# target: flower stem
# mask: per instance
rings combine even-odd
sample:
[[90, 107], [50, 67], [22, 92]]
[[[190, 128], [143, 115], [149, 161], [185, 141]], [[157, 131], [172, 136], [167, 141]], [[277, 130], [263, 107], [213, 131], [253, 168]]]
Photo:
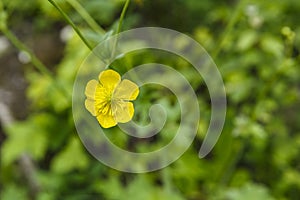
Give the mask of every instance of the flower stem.
[[117, 32], [116, 34], [119, 34], [121, 30], [122, 25], [124, 17], [125, 17], [125, 14], [129, 5], [130, 0], [126, 0], [125, 4], [122, 10], [118, 25]]
[[238, 3], [234, 12], [232, 15], [232, 16], [225, 29], [225, 30], [222, 35], [221, 38], [220, 42], [218, 42], [219, 46], [212, 52], [212, 58], [215, 59], [217, 57], [224, 46], [225, 43], [229, 36], [231, 31], [232, 31], [234, 26], [238, 20], [241, 11], [245, 4], [246, 0], [240, 0]]
[[7, 28], [2, 28], [1, 30], [5, 37], [9, 39], [14, 46], [20, 50], [25, 52], [29, 54], [31, 61], [31, 62], [36, 69], [42, 74], [46, 77], [50, 79], [59, 91], [63, 94], [67, 101], [69, 98], [68, 93], [64, 87], [62, 86], [58, 80], [56, 80], [52, 72], [41, 62], [39, 58], [37, 58], [33, 52], [23, 43]]
[[29, 54], [31, 59], [32, 64], [36, 67], [36, 69], [44, 75], [49, 76], [47, 77], [52, 77], [53, 75], [49, 69], [39, 60], [31, 50], [16, 37], [9, 29], [5, 28], [1, 30], [4, 35], [12, 42], [12, 44], [20, 50], [25, 52]]
[[105, 34], [105, 30], [100, 26], [97, 23], [90, 15], [82, 6], [77, 0], [67, 0], [67, 1], [81, 16], [94, 31], [100, 34]]
[[[218, 166], [217, 167], [216, 173], [214, 175], [213, 180], [218, 184], [213, 187], [212, 191], [215, 191], [215, 187], [227, 184], [230, 180], [232, 175], [232, 171], [234, 171], [238, 162], [240, 159], [242, 155], [244, 149], [244, 145], [242, 143], [238, 142], [233, 143], [234, 139], [232, 134], [228, 134], [227, 140], [229, 140], [230, 145], [228, 145], [229, 147], [226, 151], [221, 153], [226, 153], [226, 157], [225, 157], [223, 162]], [[247, 0], [240, 0], [237, 4], [234, 12], [223, 33], [219, 42], [219, 46], [211, 54], [213, 59], [216, 59], [220, 52], [224, 46], [224, 45], [235, 25], [237, 23], [242, 10], [246, 4]], [[230, 173], [225, 173], [225, 172], [229, 172]]]
[[[122, 10], [119, 21], [116, 34], [117, 35], [120, 33], [123, 22], [124, 17], [130, 2], [130, 0], [126, 0], [126, 1]], [[115, 55], [116, 51], [115, 53], [118, 43], [118, 36], [117, 36], [116, 36], [113, 47], [112, 51], [112, 55], [111, 59], [114, 59]]]
[[90, 50], [93, 50], [93, 48], [86, 39], [77, 27], [67, 15], [61, 8], [54, 0], [48, 0], [60, 13], [66, 21], [67, 23], [71, 25], [74, 30], [81, 39]]

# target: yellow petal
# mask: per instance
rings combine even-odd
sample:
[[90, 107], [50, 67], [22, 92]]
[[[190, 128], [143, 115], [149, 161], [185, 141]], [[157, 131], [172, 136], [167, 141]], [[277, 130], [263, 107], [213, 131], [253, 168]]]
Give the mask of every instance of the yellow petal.
[[110, 94], [110, 90], [109, 92], [108, 89], [103, 87], [103, 86], [99, 84], [96, 89], [95, 96], [96, 97], [94, 97], [97, 104], [103, 104], [101, 103], [106, 102]]
[[106, 70], [102, 72], [99, 75], [99, 79], [100, 83], [104, 86], [102, 87], [109, 88], [111, 90], [113, 90], [119, 83], [121, 79], [120, 75], [115, 71], [113, 70]]
[[119, 102], [115, 104], [112, 107], [114, 115], [114, 117], [116, 121], [121, 123], [125, 123], [131, 120], [134, 114], [134, 108], [133, 103], [129, 102]]
[[88, 96], [86, 97], [90, 99], [94, 99], [95, 95], [96, 89], [99, 84], [96, 80], [90, 80], [87, 84], [85, 90], [85, 95]]
[[95, 101], [94, 100], [86, 99], [85, 102], [85, 106], [88, 111], [94, 116], [96, 116], [95, 103]]
[[100, 114], [100, 115], [97, 116], [97, 119], [100, 124], [103, 128], [109, 128], [115, 126], [117, 123], [112, 115], [107, 114], [105, 115]]
[[139, 93], [139, 88], [136, 84], [129, 80], [125, 79], [116, 87], [116, 88], [114, 92], [114, 97], [112, 98], [127, 100], [135, 100], [137, 97]]

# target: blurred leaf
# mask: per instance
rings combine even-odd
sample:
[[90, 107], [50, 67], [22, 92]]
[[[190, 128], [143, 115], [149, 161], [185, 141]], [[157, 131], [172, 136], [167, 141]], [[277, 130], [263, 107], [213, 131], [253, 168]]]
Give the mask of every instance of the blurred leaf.
[[237, 47], [240, 51], [244, 51], [250, 48], [254, 45], [257, 40], [257, 33], [253, 30], [249, 30], [245, 31], [241, 33], [240, 32], [240, 36], [237, 42]]
[[108, 200], [113, 199], [128, 200], [126, 199], [138, 200], [142, 199], [145, 200], [168, 199], [180, 200], [184, 199], [177, 191], [173, 191], [165, 190], [162, 188], [155, 186], [149, 177], [150, 176], [140, 175], [139, 175], [135, 177], [135, 179], [126, 187], [122, 186], [122, 185], [118, 179], [119, 178], [113, 177], [109, 178], [108, 180], [104, 182], [99, 184], [98, 188], [100, 189], [101, 193], [103, 193]]
[[236, 72], [234, 73], [233, 73], [227, 77], [228, 79], [225, 84], [227, 93], [229, 94], [229, 98], [230, 98], [235, 102], [239, 102], [245, 99], [251, 95], [251, 92], [255, 86], [254, 81], [255, 80], [250, 77], [247, 77], [245, 74]]
[[37, 160], [41, 159], [44, 155], [48, 145], [48, 139], [47, 134], [42, 127], [44, 125], [43, 121], [47, 116], [40, 115], [38, 116], [34, 116], [29, 119], [29, 122], [18, 122], [8, 127], [7, 131], [8, 133], [8, 139], [5, 141], [1, 150], [1, 158], [4, 165], [8, 165], [20, 157], [21, 154], [25, 153], [29, 153], [33, 158]]
[[67, 146], [64, 149], [64, 150], [57, 155], [52, 162], [52, 163], [51, 167], [54, 172], [61, 173], [65, 173], [71, 171], [75, 169], [83, 169], [87, 167], [88, 165], [88, 157], [87, 159], [86, 153], [83, 149], [82, 144], [80, 141], [77, 137], [73, 137], [69, 142]]
[[252, 199], [261, 200], [274, 200], [274, 198], [270, 195], [268, 191], [264, 186], [249, 183], [238, 189], [230, 189], [225, 193], [224, 198], [224, 199], [231, 200], [242, 200], [240, 199], [247, 200], [254, 200]]
[[99, 191], [109, 200], [118, 199], [123, 196], [124, 196], [124, 189], [122, 185], [119, 181], [117, 176], [112, 176], [106, 180], [104, 181], [106, 182], [100, 182], [98, 186]]
[[[56, 8], [51, 5], [48, 1], [40, 0], [35, 1], [38, 3], [41, 10], [42, 11], [49, 17], [56, 19], [62, 19], [62, 17], [60, 13], [58, 12]], [[64, 11], [67, 11], [69, 7], [68, 6], [66, 1], [62, 0], [55, 0], [59, 6], [61, 6]]]
[[0, 199], [3, 200], [26, 200], [28, 199], [26, 194], [25, 190], [15, 185], [7, 185], [3, 190], [0, 195]]
[[283, 54], [283, 51], [284, 47], [282, 42], [277, 38], [273, 36], [267, 35], [263, 37], [261, 41], [261, 46], [263, 50], [267, 52], [273, 54], [271, 55], [278, 57], [276, 58], [281, 58]]
[[54, 200], [55, 199], [54, 196], [48, 193], [40, 193], [37, 198], [37, 200]]
[[261, 125], [256, 122], [252, 121], [251, 119], [246, 116], [237, 116], [234, 122], [235, 126], [233, 133], [236, 136], [240, 136], [245, 137], [250, 136], [254, 136], [254, 138], [265, 139], [267, 135], [266, 131], [264, 129]]
[[[109, 1], [103, 0], [89, 0], [89, 3], [84, 4], [86, 5], [85, 7], [94, 18], [98, 20], [103, 24], [107, 24], [112, 23], [112, 19], [114, 19], [114, 15], [117, 10], [118, 7], [124, 2], [120, 0], [113, 0]], [[101, 10], [101, 12], [98, 11]]]

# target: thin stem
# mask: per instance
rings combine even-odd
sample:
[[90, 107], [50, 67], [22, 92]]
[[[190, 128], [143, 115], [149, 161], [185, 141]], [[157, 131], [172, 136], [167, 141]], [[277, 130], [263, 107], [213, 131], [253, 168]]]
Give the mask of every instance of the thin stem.
[[220, 42], [218, 43], [219, 45], [212, 54], [212, 58], [216, 58], [224, 46], [225, 43], [228, 38], [229, 34], [232, 30], [234, 26], [238, 20], [241, 10], [243, 7], [245, 3], [245, 0], [240, 0], [230, 20], [225, 29], [225, 30], [222, 35], [221, 38]]
[[118, 25], [117, 32], [116, 34], [119, 34], [121, 30], [122, 25], [124, 17], [125, 17], [125, 14], [129, 5], [130, 0], [126, 0], [125, 4], [122, 10], [120, 18]]
[[167, 167], [161, 170], [161, 179], [162, 179], [165, 192], [172, 192], [172, 178], [170, 172], [170, 168], [167, 168]]
[[[223, 163], [219, 166], [217, 171], [214, 176], [214, 183], [215, 181], [219, 185], [227, 183], [230, 179], [232, 174], [231, 173], [236, 167], [236, 165], [242, 155], [244, 146], [240, 143], [239, 142], [235, 148], [233, 145], [233, 136], [231, 135], [226, 139], [230, 140], [230, 143], [229, 148], [226, 153], [227, 153], [226, 157]], [[224, 46], [224, 45], [235, 25], [238, 21], [241, 11], [247, 1], [248, 0], [240, 0], [237, 5], [235, 10], [227, 25], [223, 34], [222, 34], [220, 42], [218, 44], [220, 45], [211, 54], [213, 59], [216, 59], [220, 52]], [[230, 173], [229, 174], [223, 173], [229, 171]], [[212, 191], [214, 191], [214, 189], [214, 185]]]
[[42, 73], [43, 74], [49, 77], [53, 78], [53, 75], [49, 69], [37, 58], [33, 52], [18, 39], [9, 29], [5, 28], [6, 29], [2, 29], [3, 34], [11, 41], [14, 46], [15, 46], [20, 50], [25, 52], [29, 54], [31, 59], [32, 64], [36, 67], [36, 69]]
[[70, 24], [75, 31], [81, 39], [90, 50], [93, 50], [93, 48], [85, 38], [78, 28], [77, 27], [67, 15], [56, 2], [52, 0], [48, 0], [60, 13], [66, 21], [69, 25]]
[[2, 33], [11, 41], [14, 46], [20, 50], [25, 52], [28, 53], [31, 59], [31, 62], [36, 69], [42, 74], [46, 76], [48, 78], [53, 81], [53, 83], [56, 87], [66, 98], [67, 99], [70, 97], [66, 95], [68, 94], [64, 87], [56, 80], [55, 79], [52, 72], [39, 60], [31, 50], [14, 35], [9, 29], [5, 28], [4, 28], [0, 30], [2, 31]]
[[117, 29], [116, 36], [114, 43], [112, 51], [112, 57], [110, 58], [114, 59], [115, 55], [116, 51], [115, 53], [118, 43], [118, 37], [117, 35], [120, 33], [123, 22], [124, 17], [130, 2], [130, 0], [126, 0], [126, 1], [122, 10], [119, 21]]
[[105, 34], [105, 30], [100, 26], [97, 23], [90, 15], [82, 6], [77, 0], [67, 0], [70, 5], [76, 10], [87, 23], [94, 31], [100, 34]]

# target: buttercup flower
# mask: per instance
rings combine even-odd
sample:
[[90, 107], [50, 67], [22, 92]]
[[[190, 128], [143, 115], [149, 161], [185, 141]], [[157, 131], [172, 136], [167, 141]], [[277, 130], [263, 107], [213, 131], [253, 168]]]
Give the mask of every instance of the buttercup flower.
[[131, 120], [133, 116], [134, 112], [134, 107], [131, 101], [136, 99], [139, 93], [139, 89], [137, 85], [131, 81], [126, 79], [121, 81], [121, 77], [116, 71], [112, 70], [105, 70], [98, 75], [99, 82], [96, 80], [91, 80], [86, 84], [85, 94], [87, 98], [85, 101], [85, 107], [92, 115], [96, 117], [98, 121], [103, 128], [107, 128], [115, 126], [118, 123], [125, 123]]

